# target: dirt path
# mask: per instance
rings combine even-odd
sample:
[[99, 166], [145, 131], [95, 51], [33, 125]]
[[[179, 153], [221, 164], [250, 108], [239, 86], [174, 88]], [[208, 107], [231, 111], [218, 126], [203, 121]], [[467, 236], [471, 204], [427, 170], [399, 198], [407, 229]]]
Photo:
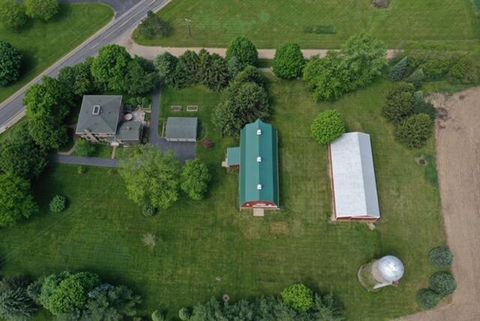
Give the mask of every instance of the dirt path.
[[440, 95], [436, 96], [433, 101], [436, 106], [444, 108], [445, 114], [439, 122], [437, 128], [437, 158], [443, 211], [449, 245], [455, 255], [453, 271], [458, 283], [458, 289], [454, 295], [452, 304], [440, 308], [435, 310], [417, 314], [401, 319], [403, 321], [480, 321], [480, 315], [480, 161], [480, 88], [473, 88], [446, 98]]
[[[182, 47], [171, 47], [149, 46], [143, 46], [138, 44], [133, 41], [131, 34], [127, 34], [116, 42], [117, 44], [125, 46], [132, 55], [136, 55], [152, 60], [157, 56], [163, 53], [168, 52], [176, 56], [182, 55], [185, 51], [190, 50], [198, 52], [203, 48], [201, 47], [188, 48]], [[303, 49], [302, 51], [306, 59], [318, 55], [324, 58], [329, 50], [324, 49]], [[258, 49], [258, 57], [261, 59], [273, 59], [275, 54], [276, 49]], [[226, 50], [225, 48], [204, 48], [211, 53], [216, 53], [221, 56], [225, 56]], [[398, 51], [390, 48], [387, 52], [387, 59], [393, 58]]]

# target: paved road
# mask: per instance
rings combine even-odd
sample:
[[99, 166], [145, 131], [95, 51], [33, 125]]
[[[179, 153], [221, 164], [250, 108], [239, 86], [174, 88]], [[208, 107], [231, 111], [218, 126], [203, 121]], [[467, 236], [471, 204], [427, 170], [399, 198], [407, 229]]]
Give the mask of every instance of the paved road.
[[116, 16], [120, 16], [136, 5], [140, 1], [138, 0], [61, 0], [61, 2], [66, 3], [102, 3], [107, 4], [113, 8], [116, 14]]
[[[138, 0], [136, 4], [121, 15], [117, 15], [114, 21], [106, 27], [103, 31], [87, 41], [82, 45], [72, 54], [65, 59], [61, 60], [51, 67], [45, 73], [45, 75], [56, 77], [62, 68], [80, 63], [88, 57], [96, 55], [100, 48], [108, 44], [113, 43], [125, 34], [129, 34], [141, 21], [146, 15], [149, 10], [157, 11], [169, 1], [167, 0]], [[0, 133], [4, 131], [17, 120], [22, 117], [25, 112], [23, 101], [25, 93], [28, 88], [24, 88], [20, 90], [11, 98], [0, 104]], [[38, 79], [33, 82], [39, 82], [42, 80]], [[124, 0], [129, 2], [134, 0]]]
[[152, 98], [152, 110], [150, 127], [149, 136], [150, 143], [154, 146], [158, 148], [163, 151], [173, 151], [181, 162], [185, 162], [187, 160], [194, 159], [196, 155], [196, 143], [178, 142], [167, 142], [164, 138], [160, 137], [159, 130], [159, 121], [161, 106], [161, 97], [160, 90], [157, 90]]
[[82, 157], [67, 155], [61, 155], [57, 154], [52, 156], [52, 161], [56, 163], [72, 165], [92, 166], [97, 167], [111, 168], [115, 168], [119, 166], [119, 161], [105, 158], [87, 157]]

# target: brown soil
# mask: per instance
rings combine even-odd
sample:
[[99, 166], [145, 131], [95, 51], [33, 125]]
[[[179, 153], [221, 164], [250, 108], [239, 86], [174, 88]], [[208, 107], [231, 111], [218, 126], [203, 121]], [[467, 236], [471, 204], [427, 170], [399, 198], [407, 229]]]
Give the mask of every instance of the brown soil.
[[480, 321], [480, 193], [480, 105], [480, 88], [474, 88], [452, 96], [436, 96], [431, 100], [437, 108], [442, 108], [443, 117], [439, 118], [436, 132], [437, 138], [437, 149], [438, 169], [442, 202], [442, 209], [444, 217], [448, 243], [455, 256], [453, 270], [455, 276], [458, 282], [458, 288], [453, 296], [452, 303], [431, 311], [419, 313], [400, 320], [405, 321]]

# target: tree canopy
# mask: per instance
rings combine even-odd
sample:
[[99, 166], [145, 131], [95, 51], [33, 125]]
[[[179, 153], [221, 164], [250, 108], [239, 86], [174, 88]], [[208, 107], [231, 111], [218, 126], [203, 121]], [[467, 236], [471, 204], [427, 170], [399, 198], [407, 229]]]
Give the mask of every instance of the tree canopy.
[[25, 0], [25, 13], [32, 18], [40, 19], [41, 20], [46, 21], [50, 20], [60, 11], [60, 7], [59, 0]]
[[346, 132], [346, 127], [345, 122], [341, 114], [337, 111], [332, 109], [333, 110], [328, 110], [321, 113], [315, 118], [311, 126], [311, 132], [314, 139], [321, 144], [325, 145], [329, 144], [338, 138], [344, 133]]
[[28, 295], [27, 288], [30, 283], [28, 280], [21, 278], [5, 278], [0, 281], [0, 318], [10, 321], [23, 321], [31, 319], [38, 310], [38, 307], [30, 296]]
[[381, 42], [365, 34], [360, 34], [349, 39], [340, 51], [329, 51], [326, 58], [313, 57], [305, 66], [303, 78], [307, 85], [314, 93], [315, 100], [320, 101], [337, 99], [347, 93], [370, 84], [376, 77], [380, 75], [383, 69], [386, 65], [386, 52]]
[[11, 84], [19, 79], [22, 62], [22, 56], [18, 50], [9, 43], [4, 41], [0, 41], [0, 87], [4, 87]]
[[286, 44], [276, 51], [272, 67], [273, 67], [273, 71], [278, 78], [289, 79], [294, 79], [300, 77], [302, 74], [305, 63], [304, 57], [300, 47], [298, 44]]
[[180, 320], [197, 321], [221, 321], [225, 320], [246, 321], [260, 320], [265, 321], [276, 321], [280, 320], [285, 321], [345, 321], [343, 306], [330, 294], [322, 296], [312, 292], [312, 305], [308, 311], [304, 311], [298, 310], [292, 307], [279, 297], [269, 296], [257, 298], [250, 300], [241, 300], [234, 303], [228, 303], [221, 302], [213, 298], [206, 303], [196, 305], [191, 309], [183, 308], [179, 313]]
[[37, 177], [41, 174], [47, 163], [47, 155], [46, 151], [38, 146], [30, 135], [28, 127], [28, 122], [20, 124], [14, 128], [11, 131], [0, 145], [0, 171], [3, 173], [21, 177], [29, 179]]
[[125, 83], [126, 93], [131, 96], [142, 96], [151, 93], [155, 88], [159, 82], [159, 78], [157, 72], [156, 72], [152, 63], [140, 57], [136, 57], [129, 62], [127, 68], [127, 72], [125, 78]]
[[302, 284], [294, 284], [284, 290], [281, 294], [283, 301], [290, 306], [299, 311], [306, 312], [311, 309], [314, 305], [314, 294], [312, 290]]
[[9, 174], [0, 174], [0, 227], [11, 226], [23, 219], [27, 219], [39, 210], [31, 194], [30, 182], [23, 178]]
[[29, 130], [31, 135], [37, 144], [46, 150], [53, 150], [57, 149], [65, 143], [67, 139], [66, 132], [66, 127], [64, 123], [64, 118], [68, 115], [71, 102], [72, 102], [71, 93], [60, 81], [49, 77], [45, 77], [42, 83], [33, 85], [28, 91], [25, 96], [24, 103], [27, 109], [27, 116], [29, 124]]
[[181, 188], [191, 199], [196, 200], [201, 200], [206, 192], [208, 188], [208, 184], [210, 179], [210, 175], [208, 171], [208, 168], [205, 164], [198, 160], [192, 160], [186, 162], [181, 174]]
[[128, 70], [128, 66], [132, 58], [124, 47], [117, 45], [108, 45], [100, 49], [98, 56], [94, 60], [91, 66], [91, 71], [93, 76], [97, 82], [104, 85], [106, 89], [118, 92], [122, 92], [128, 89], [125, 81]]
[[96, 92], [97, 88], [94, 77], [92, 75], [91, 70], [91, 66], [93, 62], [94, 58], [90, 56], [85, 62], [63, 68], [59, 73], [58, 80], [63, 83], [65, 87], [70, 89], [75, 96], [79, 98], [87, 94], [92, 94]]
[[215, 122], [220, 129], [223, 135], [232, 136], [238, 136], [241, 130], [246, 124], [254, 121], [259, 118], [264, 119], [270, 116], [269, 100], [265, 88], [253, 82], [236, 82], [234, 81], [227, 89], [222, 100], [215, 110]]
[[238, 63], [242, 66], [252, 65], [255, 66], [257, 62], [258, 56], [257, 48], [255, 46], [250, 40], [243, 36], [239, 36], [232, 40], [230, 44], [227, 49], [226, 55], [226, 59], [229, 60], [236, 57]]
[[148, 206], [165, 209], [171, 206], [179, 198], [180, 164], [173, 153], [163, 153], [156, 149], [150, 146], [139, 146], [129, 157], [126, 161], [122, 163], [119, 172], [124, 180], [129, 198], [141, 206]]
[[429, 115], [420, 113], [409, 117], [396, 127], [396, 136], [398, 140], [405, 145], [410, 148], [419, 148], [424, 146], [432, 135], [433, 134], [434, 122]]
[[148, 11], [147, 16], [139, 25], [136, 31], [140, 36], [147, 39], [160, 38], [167, 37], [171, 32], [171, 28], [169, 24], [162, 20], [160, 16], [151, 11]]
[[165, 86], [175, 86], [176, 77], [175, 76], [175, 72], [178, 58], [167, 52], [156, 57], [154, 61], [154, 65], [158, 73], [160, 80], [161, 84]]
[[81, 309], [86, 305], [88, 297], [88, 293], [96, 287], [100, 282], [99, 277], [95, 274], [86, 272], [72, 273], [67, 271], [57, 274], [53, 274], [45, 278], [41, 288], [40, 299], [41, 304], [50, 312], [55, 315], [74, 312], [77, 309]]
[[19, 30], [24, 26], [27, 21], [27, 17], [25, 13], [25, 9], [23, 5], [16, 0], [0, 0], [0, 21], [6, 28], [15, 30]]

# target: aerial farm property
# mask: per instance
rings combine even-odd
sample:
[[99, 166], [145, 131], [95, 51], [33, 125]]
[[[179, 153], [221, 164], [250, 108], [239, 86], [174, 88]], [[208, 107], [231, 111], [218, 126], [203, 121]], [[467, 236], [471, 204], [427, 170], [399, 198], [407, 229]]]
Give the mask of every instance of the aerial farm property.
[[478, 4], [469, 0], [425, 2], [411, 0], [313, 1], [126, 0], [92, 4], [53, 0], [0, 0], [0, 320], [10, 321], [367, 321], [480, 320], [476, 282], [480, 265], [474, 258], [478, 236], [477, 157], [478, 85], [480, 81]]

